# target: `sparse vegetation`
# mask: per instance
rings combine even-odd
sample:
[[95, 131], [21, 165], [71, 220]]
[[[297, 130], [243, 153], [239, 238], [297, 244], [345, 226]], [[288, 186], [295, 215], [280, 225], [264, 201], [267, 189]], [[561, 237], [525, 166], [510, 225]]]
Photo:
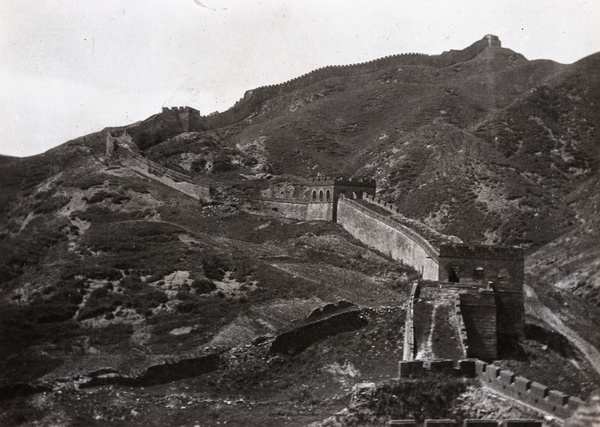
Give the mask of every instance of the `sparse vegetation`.
[[[106, 133], [90, 134], [34, 158], [0, 160], [0, 387], [21, 393], [0, 403], [0, 424], [70, 424], [77, 425], [206, 423], [307, 424], [323, 420], [347, 406], [345, 424], [385, 423], [389, 417], [463, 417], [477, 412], [475, 384], [452, 378], [394, 381], [403, 343], [404, 310], [410, 284], [419, 274], [355, 242], [338, 224], [267, 218], [245, 212], [247, 201], [275, 182], [283, 183], [317, 173], [374, 176], [381, 196], [399, 207], [402, 214], [467, 242], [519, 245], [528, 250], [528, 282], [547, 306], [583, 337], [597, 346], [600, 335], [588, 325], [598, 323], [598, 178], [600, 159], [597, 143], [600, 124], [594, 104], [599, 95], [598, 54], [568, 67], [545, 61], [530, 62], [516, 53], [498, 48], [478, 57], [472, 52], [449, 52], [449, 67], [428, 66], [416, 55], [400, 68], [391, 59], [369, 74], [323, 74], [324, 78], [263, 98], [249, 120], [236, 120], [227, 126], [181, 134], [139, 133], [141, 154], [171, 169], [212, 181], [213, 201], [202, 203], [137, 174], [114, 159], [104, 159]], [[502, 366], [569, 393], [590, 391], [599, 379], [577, 349], [529, 312], [527, 337]], [[360, 308], [364, 321], [354, 331], [320, 335], [300, 352], [274, 354], [270, 346], [283, 332], [299, 329], [313, 312], [327, 317], [341, 300]], [[126, 379], [159, 364], [176, 382], [145, 387], [112, 384], [84, 389], [74, 385], [115, 375]], [[226, 363], [207, 373], [184, 361], [215, 354]], [[456, 343], [440, 327], [431, 335], [434, 352], [444, 353]], [[354, 384], [377, 383], [370, 398], [351, 403]], [[416, 325], [431, 323], [433, 308], [420, 300], [415, 305]], [[437, 311], [434, 322], [449, 324], [451, 312]], [[416, 340], [428, 340], [430, 330], [417, 329]]]

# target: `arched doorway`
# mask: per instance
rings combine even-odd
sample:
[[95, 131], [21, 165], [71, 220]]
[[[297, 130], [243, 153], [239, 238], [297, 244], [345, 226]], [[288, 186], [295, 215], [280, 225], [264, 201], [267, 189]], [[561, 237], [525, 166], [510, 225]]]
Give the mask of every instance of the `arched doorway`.
[[459, 269], [457, 266], [453, 266], [448, 269], [448, 281], [451, 283], [458, 283], [460, 282]]

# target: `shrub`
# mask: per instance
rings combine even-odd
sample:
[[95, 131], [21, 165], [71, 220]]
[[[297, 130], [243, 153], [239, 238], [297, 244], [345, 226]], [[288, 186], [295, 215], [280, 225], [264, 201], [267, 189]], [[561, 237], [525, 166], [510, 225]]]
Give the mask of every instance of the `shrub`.
[[210, 280], [206, 278], [201, 278], [199, 279], [195, 279], [192, 284], [192, 288], [197, 292], [195, 293], [204, 294], [209, 293], [216, 289], [217, 288], [215, 284]]
[[202, 260], [202, 265], [204, 269], [205, 276], [210, 279], [217, 280], [222, 280], [226, 271], [228, 270], [227, 261], [221, 256], [214, 255], [210, 255]]

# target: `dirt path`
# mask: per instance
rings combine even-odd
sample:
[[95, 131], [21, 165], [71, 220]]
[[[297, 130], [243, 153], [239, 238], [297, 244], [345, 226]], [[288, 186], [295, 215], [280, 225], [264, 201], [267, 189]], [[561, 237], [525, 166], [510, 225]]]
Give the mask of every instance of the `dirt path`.
[[529, 285], [524, 286], [526, 298], [525, 308], [528, 313], [544, 321], [556, 331], [560, 333], [570, 340], [572, 344], [582, 352], [596, 371], [600, 374], [600, 352], [592, 345], [586, 341], [570, 328], [564, 324], [560, 318], [541, 302], [533, 289]]

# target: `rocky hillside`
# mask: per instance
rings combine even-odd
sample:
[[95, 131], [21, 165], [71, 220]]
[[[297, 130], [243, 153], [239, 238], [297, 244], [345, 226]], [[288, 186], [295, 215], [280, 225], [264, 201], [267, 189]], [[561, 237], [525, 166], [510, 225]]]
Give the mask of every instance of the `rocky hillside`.
[[481, 49], [469, 60], [444, 67], [422, 65], [417, 61], [404, 65], [390, 64], [366, 73], [339, 77], [334, 74], [290, 92], [284, 92], [263, 101], [249, 117], [227, 126], [199, 132], [155, 145], [146, 151], [151, 158], [200, 173], [252, 167], [256, 170], [305, 176], [317, 173], [369, 174], [377, 177], [381, 195], [398, 204], [405, 215], [419, 219], [443, 232], [456, 235], [467, 242], [514, 244], [530, 247], [539, 247], [571, 229], [576, 221], [576, 214], [566, 199], [584, 182], [597, 176], [599, 165], [598, 133], [600, 118], [596, 104], [600, 90], [600, 83], [595, 72], [600, 62], [600, 55], [594, 55], [571, 65], [563, 65], [548, 61], [530, 61], [509, 49], [493, 46]]
[[[541, 301], [587, 341], [600, 346], [599, 333], [588, 325], [600, 321], [599, 156], [599, 54], [569, 65], [533, 60], [483, 40], [461, 51], [451, 51], [438, 56], [410, 55], [387, 58], [362, 65], [322, 69], [284, 85], [254, 90], [229, 111], [193, 122], [187, 132], [176, 132], [172, 113], [152, 116], [150, 133], [134, 135], [134, 126], [112, 128], [71, 141], [30, 159], [0, 157], [0, 425], [84, 425], [128, 424], [213, 424], [300, 425], [321, 421], [348, 406], [354, 384], [393, 379], [401, 352], [407, 285], [417, 273], [364, 247], [334, 223], [311, 223], [250, 215], [242, 209], [247, 198], [265, 190], [272, 183], [298, 182], [317, 173], [374, 176], [381, 196], [398, 205], [402, 214], [469, 242], [519, 245], [528, 249], [528, 282]], [[515, 357], [502, 365], [554, 388], [585, 398], [600, 379], [579, 348], [531, 312], [527, 336]], [[104, 156], [106, 133], [127, 130], [137, 139], [141, 156], [211, 184], [214, 200], [199, 202]], [[426, 403], [431, 416], [480, 416], [483, 401], [493, 401], [495, 416], [526, 416], [468, 382], [447, 381], [445, 397]], [[387, 393], [407, 385], [381, 384], [395, 416], [427, 417], [419, 400], [396, 402]], [[368, 422], [385, 423], [387, 413], [369, 403]], [[350, 405], [348, 423], [366, 415]], [[419, 393], [430, 394], [431, 380], [414, 386]]]

